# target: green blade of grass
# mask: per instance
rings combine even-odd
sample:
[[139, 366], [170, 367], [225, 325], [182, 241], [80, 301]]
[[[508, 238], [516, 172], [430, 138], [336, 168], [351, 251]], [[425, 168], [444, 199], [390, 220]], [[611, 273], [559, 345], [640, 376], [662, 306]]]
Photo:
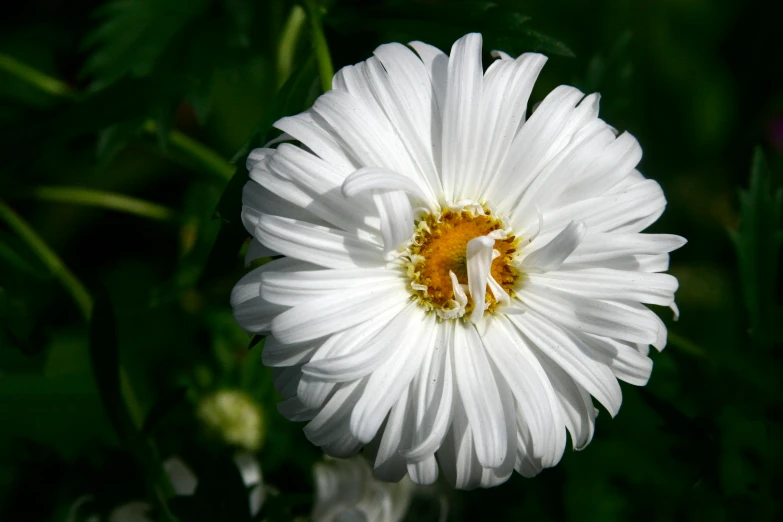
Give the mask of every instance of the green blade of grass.
[[91, 206], [113, 210], [159, 221], [172, 221], [177, 219], [177, 213], [168, 207], [136, 198], [116, 193], [80, 187], [54, 186], [39, 186], [31, 189], [30, 196], [36, 199], [48, 201]]
[[10, 207], [4, 201], [0, 200], [0, 219], [6, 222], [9, 226], [30, 248], [40, 259], [71, 296], [85, 319], [90, 319], [93, 307], [93, 300], [89, 293], [84, 286], [66, 266], [59, 257], [21, 217]]
[[322, 19], [322, 11], [315, 0], [305, 0], [311, 28], [311, 39], [316, 58], [322, 89], [325, 92], [331, 89], [331, 84], [334, 73], [334, 69], [325, 35], [323, 30]]

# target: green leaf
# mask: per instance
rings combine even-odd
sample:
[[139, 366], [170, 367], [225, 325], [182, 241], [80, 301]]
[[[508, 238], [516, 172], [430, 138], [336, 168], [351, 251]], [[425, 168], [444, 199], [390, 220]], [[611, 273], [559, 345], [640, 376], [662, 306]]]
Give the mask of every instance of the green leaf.
[[269, 140], [273, 129], [272, 124], [282, 116], [295, 114], [308, 108], [319, 94], [317, 74], [315, 60], [311, 57], [298, 68], [280, 89], [273, 103], [268, 105], [268, 109], [250, 136], [230, 161], [237, 164], [237, 169], [225, 189], [215, 210], [215, 215], [222, 220], [221, 228], [213, 247], [202, 277], [207, 278], [226, 272], [237, 263], [237, 258], [226, 254], [238, 252], [242, 244], [247, 238], [247, 233], [244, 229], [241, 221], [242, 189], [250, 177], [245, 162], [250, 151], [265, 144]]
[[146, 417], [142, 429], [142, 433], [146, 436], [150, 436], [158, 424], [173, 410], [178, 406], [183, 403], [186, 398], [188, 391], [187, 387], [179, 387], [165, 393], [156, 404], [153, 405]]
[[206, 0], [193, 0], [185, 2], [177, 0], [112, 0], [96, 10], [95, 15], [103, 22], [88, 35], [83, 43], [84, 47], [93, 50], [85, 65], [83, 73], [95, 79], [95, 86], [99, 88], [114, 82], [124, 76], [144, 77], [150, 74], [167, 47], [192, 19], [204, 11], [208, 3]]
[[481, 1], [462, 1], [450, 2], [447, 9], [437, 3], [425, 3], [402, 0], [379, 6], [363, 2], [338, 6], [330, 11], [324, 19], [325, 24], [345, 35], [372, 30], [378, 31], [381, 41], [402, 41], [421, 40], [440, 47], [447, 52], [454, 41], [470, 31], [482, 32], [485, 50], [499, 49], [514, 55], [527, 51], [539, 51], [573, 58], [574, 54], [563, 42], [527, 27], [531, 18], [513, 9], [501, 6], [493, 2]]
[[[268, 109], [248, 138], [229, 162], [237, 164], [244, 161], [252, 149], [261, 146], [269, 140], [272, 129], [272, 124], [281, 117], [296, 114], [305, 110], [312, 105], [319, 94], [318, 87], [318, 74], [314, 57], [311, 57], [295, 70], [280, 89], [273, 103], [268, 105]], [[220, 204], [217, 211], [221, 210]], [[221, 215], [226, 216], [225, 211]]]
[[105, 412], [118, 435], [135, 457], [141, 467], [146, 473], [151, 492], [163, 514], [165, 520], [174, 520], [167, 506], [167, 499], [173, 496], [173, 491], [163, 469], [162, 464], [155, 450], [140, 433], [138, 427], [141, 422], [141, 415], [132, 396], [132, 390], [127, 379], [123, 379], [123, 371], [120, 363], [118, 341], [113, 307], [107, 296], [100, 296], [94, 309], [90, 327], [90, 357], [95, 378]]
[[783, 209], [783, 188], [773, 188], [772, 174], [767, 166], [763, 151], [758, 147], [754, 152], [750, 175], [750, 182], [748, 190], [740, 192], [740, 223], [738, 229], [728, 231], [737, 251], [739, 274], [746, 308], [750, 319], [751, 337], [766, 346], [775, 336], [779, 317], [779, 308], [776, 299], [776, 284], [780, 268], [779, 257], [783, 236], [781, 232], [781, 213]]

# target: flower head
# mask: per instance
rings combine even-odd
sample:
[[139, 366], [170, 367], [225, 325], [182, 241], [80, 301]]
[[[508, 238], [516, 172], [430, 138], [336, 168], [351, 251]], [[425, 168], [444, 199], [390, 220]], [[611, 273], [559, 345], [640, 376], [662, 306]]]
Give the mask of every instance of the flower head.
[[249, 396], [243, 392], [237, 390], [221, 389], [202, 398], [198, 405], [197, 414], [209, 434], [229, 445], [238, 447], [247, 451], [257, 451], [263, 443], [265, 432], [263, 414], [258, 404]]
[[275, 123], [284, 134], [278, 147], [253, 150], [247, 162], [251, 178], [244, 190], [243, 222], [253, 235], [248, 257], [285, 255], [251, 272], [236, 285], [231, 299], [236, 319], [248, 331], [267, 334], [262, 360], [275, 369], [276, 386], [285, 399], [279, 410], [291, 420], [309, 421], [304, 429], [309, 440], [333, 456], [348, 457], [364, 447], [379, 478], [396, 481], [408, 474], [415, 483], [431, 484], [441, 471], [456, 488], [489, 487], [507, 480], [514, 469], [528, 477], [560, 461], [568, 432], [576, 449], [591, 442], [596, 414], [593, 396], [614, 416], [622, 403], [618, 379], [643, 386], [650, 376], [649, 344], [662, 350], [668, 334], [660, 318], [643, 304], [674, 306], [677, 279], [667, 274], [669, 252], [685, 244], [679, 236], [640, 233], [662, 214], [666, 201], [659, 185], [636, 171], [642, 150], [633, 135], [617, 132], [598, 117], [598, 97], [567, 86], [556, 87], [527, 118], [528, 98], [546, 57], [532, 52], [513, 59], [503, 53], [483, 72], [481, 35], [470, 33], [455, 43], [449, 56], [422, 42], [381, 45], [367, 61], [341, 69], [333, 78], [334, 89], [321, 96], [310, 110]]
[[400, 522], [406, 514], [410, 503], [414, 485], [407, 478], [396, 484], [390, 484], [378, 481], [372, 475], [372, 470], [366, 460], [360, 456], [345, 460], [330, 459], [317, 463], [314, 468], [316, 491], [316, 500], [313, 509], [312, 518], [314, 522], [327, 522], [348, 520], [384, 522]]

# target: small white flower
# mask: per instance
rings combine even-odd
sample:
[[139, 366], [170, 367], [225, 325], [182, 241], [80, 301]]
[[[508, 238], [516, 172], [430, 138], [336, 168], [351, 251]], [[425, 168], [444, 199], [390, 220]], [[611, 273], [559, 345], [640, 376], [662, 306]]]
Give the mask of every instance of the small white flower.
[[313, 509], [312, 518], [314, 522], [352, 521], [361, 522], [399, 522], [404, 518], [410, 503], [413, 485], [409, 479], [405, 479], [395, 484], [383, 483], [373, 478], [371, 468], [365, 459], [360, 456], [345, 460], [328, 460], [316, 464], [314, 468], [316, 491], [316, 501]]
[[679, 236], [640, 233], [659, 217], [667, 204], [659, 184], [635, 171], [642, 150], [633, 135], [618, 133], [598, 117], [598, 94], [586, 96], [574, 87], [559, 86], [526, 118], [529, 95], [546, 58], [529, 52], [513, 60], [503, 53], [483, 72], [481, 35], [469, 34], [455, 43], [449, 56], [422, 42], [381, 45], [367, 61], [341, 69], [334, 77], [332, 90], [321, 96], [310, 110], [275, 123], [290, 143], [252, 151], [248, 163], [251, 179], [244, 189], [243, 223], [253, 235], [248, 258], [285, 255], [249, 273], [235, 287], [231, 299], [237, 321], [248, 331], [267, 334], [263, 362], [275, 368], [276, 386], [285, 399], [279, 410], [291, 420], [309, 421], [304, 430], [309, 440], [333, 456], [348, 457], [366, 445], [378, 477], [395, 482], [408, 474], [415, 483], [432, 484], [441, 470], [456, 488], [489, 487], [506, 481], [514, 469], [528, 477], [556, 464], [563, 454], [568, 429], [574, 448], [583, 448], [592, 438], [596, 413], [591, 395], [614, 416], [620, 408], [621, 392], [617, 379], [643, 386], [650, 376], [649, 344], [662, 350], [668, 337], [663, 323], [644, 303], [674, 307], [675, 278], [666, 274], [670, 252], [686, 242]]

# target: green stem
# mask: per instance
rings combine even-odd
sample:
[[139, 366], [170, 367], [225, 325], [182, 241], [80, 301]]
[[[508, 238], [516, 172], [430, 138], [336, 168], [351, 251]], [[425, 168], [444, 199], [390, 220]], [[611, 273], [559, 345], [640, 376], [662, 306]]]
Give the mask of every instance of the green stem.
[[89, 320], [93, 305], [93, 299], [82, 283], [78, 280], [57, 255], [20, 216], [13, 211], [4, 201], [0, 200], [0, 216], [11, 228], [34, 251], [44, 264], [70, 294], [85, 319]]
[[325, 92], [331, 89], [331, 84], [334, 73], [334, 68], [332, 63], [328, 46], [323, 30], [321, 21], [322, 17], [322, 11], [318, 6], [316, 0], [304, 0], [309, 16], [311, 28], [311, 37], [317, 63], [323, 92]]
[[19, 79], [51, 95], [59, 97], [76, 98], [78, 93], [68, 85], [37, 70], [21, 62], [10, 56], [0, 53], [0, 70], [4, 70]]
[[668, 340], [670, 344], [693, 356], [702, 358], [706, 358], [708, 355], [707, 351], [696, 343], [669, 330], [668, 333]]
[[[183, 133], [173, 129], [168, 136], [168, 142], [178, 151], [182, 153], [195, 163], [211, 173], [216, 175], [221, 181], [229, 181], [233, 175], [235, 168], [216, 152]], [[146, 120], [143, 125], [144, 131], [153, 135], [157, 134], [157, 124], [152, 120]]]
[[277, 56], [278, 88], [284, 86], [283, 85], [290, 75], [293, 68], [294, 57], [297, 43], [298, 42], [302, 27], [307, 18], [305, 11], [300, 5], [294, 5], [283, 29], [280, 39]]
[[164, 221], [174, 221], [177, 217], [175, 211], [164, 206], [121, 194], [79, 187], [53, 186], [40, 186], [32, 189], [30, 193], [33, 198], [50, 201], [85, 205], [109, 209], [155, 220]]
[[[223, 181], [227, 181], [233, 176], [234, 168], [221, 155], [206, 146], [178, 131], [172, 130], [168, 137], [170, 143], [180, 152], [189, 158], [193, 162], [219, 177]], [[59, 80], [33, 68], [7, 55], [0, 53], [0, 70], [4, 70], [15, 77], [44, 92], [53, 96], [77, 99], [80, 93]], [[144, 123], [144, 130], [155, 135], [157, 128], [156, 122], [149, 120]]]

